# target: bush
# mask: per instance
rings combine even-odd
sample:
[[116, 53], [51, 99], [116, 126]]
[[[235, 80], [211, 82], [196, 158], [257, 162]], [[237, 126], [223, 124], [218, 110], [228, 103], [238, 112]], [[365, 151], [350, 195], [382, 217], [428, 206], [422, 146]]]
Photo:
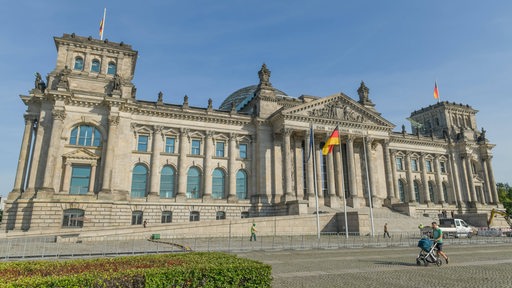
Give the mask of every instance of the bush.
[[115, 287], [252, 287], [271, 287], [271, 266], [259, 262], [222, 253], [184, 253], [182, 254], [167, 254], [95, 259], [62, 261], [32, 261], [0, 263], [0, 287], [100, 287], [104, 288]]

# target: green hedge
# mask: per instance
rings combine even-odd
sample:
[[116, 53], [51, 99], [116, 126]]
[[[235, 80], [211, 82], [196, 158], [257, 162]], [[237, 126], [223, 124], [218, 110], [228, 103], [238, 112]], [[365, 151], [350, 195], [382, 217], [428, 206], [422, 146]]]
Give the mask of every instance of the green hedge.
[[104, 288], [117, 287], [238, 287], [271, 287], [271, 266], [259, 262], [222, 253], [182, 253], [180, 254], [166, 254], [94, 259], [59, 261], [28, 261], [0, 263], [0, 287], [100, 287]]

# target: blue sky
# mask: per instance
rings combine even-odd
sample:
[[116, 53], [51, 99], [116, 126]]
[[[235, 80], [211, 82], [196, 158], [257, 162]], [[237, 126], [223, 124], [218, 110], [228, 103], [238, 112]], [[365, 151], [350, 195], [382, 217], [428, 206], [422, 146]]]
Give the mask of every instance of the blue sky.
[[409, 123], [405, 120], [412, 111], [435, 103], [432, 93], [435, 80], [438, 84], [441, 100], [467, 104], [478, 110], [477, 119], [478, 129], [486, 128], [488, 140], [495, 144], [493, 163], [496, 181], [512, 184], [512, 177], [507, 164], [512, 163], [512, 153], [508, 151], [512, 143], [509, 110], [512, 105], [511, 89], [512, 75], [512, 1], [503, 0], [489, 1], [452, 0], [410, 1], [351, 0], [313, 1], [293, 0], [151, 1], [33, 1], [18, 0], [2, 2], [0, 34], [0, 93], [2, 100], [0, 111], [0, 127], [4, 137], [0, 144], [2, 155], [0, 167], [0, 196], [6, 196], [13, 186], [24, 122], [23, 115], [25, 108], [19, 97], [33, 88], [34, 72], [40, 72], [43, 77], [55, 68], [56, 52], [53, 37], [68, 33], [98, 38], [99, 23], [106, 6], [107, 16], [104, 37], [112, 41], [129, 43], [139, 54], [134, 81], [138, 99], [156, 100], [159, 91], [164, 92], [164, 102], [182, 104], [184, 94], [189, 96], [190, 105], [206, 107], [209, 98], [213, 99], [213, 107], [218, 107], [227, 96], [238, 89], [258, 82], [257, 72], [264, 62], [272, 72], [271, 79], [273, 86], [294, 97], [304, 94], [326, 96], [342, 92], [358, 100], [357, 89], [362, 79], [370, 89], [370, 97], [383, 117], [395, 124], [397, 132], [404, 123], [410, 132]]

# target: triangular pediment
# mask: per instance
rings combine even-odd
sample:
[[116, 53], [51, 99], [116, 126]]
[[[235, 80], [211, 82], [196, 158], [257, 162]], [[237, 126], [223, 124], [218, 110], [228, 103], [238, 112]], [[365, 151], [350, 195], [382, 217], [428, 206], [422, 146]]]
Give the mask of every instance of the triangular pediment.
[[340, 123], [356, 123], [383, 126], [386, 126], [392, 129], [395, 125], [383, 118], [377, 112], [365, 107], [342, 93], [337, 94], [322, 98], [290, 108], [281, 110], [281, 114], [285, 117], [306, 117], [312, 120], [316, 119], [331, 120]]
[[92, 152], [84, 148], [81, 148], [70, 152], [63, 155], [63, 157], [67, 159], [71, 159], [90, 160], [98, 160], [100, 157]]

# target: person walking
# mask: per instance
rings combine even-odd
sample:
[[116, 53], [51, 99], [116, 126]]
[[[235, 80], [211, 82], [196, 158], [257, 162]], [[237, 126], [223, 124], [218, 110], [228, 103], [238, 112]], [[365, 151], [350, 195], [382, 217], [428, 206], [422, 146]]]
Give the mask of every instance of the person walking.
[[255, 227], [256, 227], [256, 225], [254, 222], [253, 224], [250, 231], [251, 231], [251, 234], [250, 241], [253, 241], [253, 238], [255, 242], [256, 240], [256, 233], [257, 231]]
[[445, 260], [447, 265], [449, 262], [449, 257], [444, 253], [443, 248], [443, 235], [442, 231], [438, 226], [436, 222], [432, 222], [433, 236], [434, 242], [437, 243], [437, 251], [438, 255], [441, 255]]
[[388, 238], [391, 238], [389, 233], [388, 230], [388, 225], [389, 224], [385, 223], [384, 228], [384, 237], [383, 235], [384, 239], [387, 235]]

